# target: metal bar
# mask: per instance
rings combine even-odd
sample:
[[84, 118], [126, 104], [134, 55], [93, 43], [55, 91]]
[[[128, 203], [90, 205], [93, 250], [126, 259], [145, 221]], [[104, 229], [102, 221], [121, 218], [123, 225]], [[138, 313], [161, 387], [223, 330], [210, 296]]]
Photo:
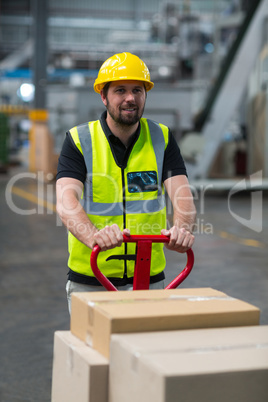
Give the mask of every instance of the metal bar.
[[146, 241], [141, 240], [137, 242], [137, 249], [136, 251], [137, 255], [136, 259], [134, 275], [133, 284], [133, 290], [145, 290], [149, 289], [150, 281], [150, 270], [151, 260], [152, 240]]
[[174, 289], [178, 287], [186, 278], [190, 273], [193, 267], [194, 263], [194, 255], [192, 249], [189, 249], [187, 252], [187, 262], [185, 267], [181, 273], [168, 285], [164, 288], [167, 289]]
[[97, 257], [99, 253], [101, 250], [99, 246], [97, 244], [93, 249], [91, 255], [90, 261], [91, 265], [91, 268], [95, 276], [104, 287], [109, 291], [119, 291], [99, 269], [97, 265]]
[[34, 43], [33, 72], [33, 82], [35, 87], [34, 109], [46, 109], [46, 90], [47, 72], [46, 73], [47, 64], [47, 1], [41, 0], [32, 1], [34, 19], [33, 32]]
[[[129, 242], [133, 242], [137, 243], [137, 256], [134, 275], [133, 286], [133, 290], [149, 289], [150, 279], [150, 273], [151, 253], [152, 243], [169, 243], [169, 237], [162, 235], [135, 235], [127, 236], [123, 235], [123, 240], [125, 243]], [[97, 257], [101, 249], [97, 244], [92, 251], [90, 261], [92, 270], [95, 276], [106, 289], [112, 291], [117, 291], [117, 288], [102, 274], [97, 265]], [[194, 264], [194, 255], [192, 249], [186, 251], [187, 257], [187, 262], [185, 268], [181, 272], [165, 289], [172, 289], [177, 287], [190, 273]]]

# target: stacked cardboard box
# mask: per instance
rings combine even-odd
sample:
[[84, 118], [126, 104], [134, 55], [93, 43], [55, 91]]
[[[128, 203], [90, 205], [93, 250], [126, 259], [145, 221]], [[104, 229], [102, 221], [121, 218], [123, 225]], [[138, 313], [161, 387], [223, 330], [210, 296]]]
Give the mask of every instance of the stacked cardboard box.
[[124, 334], [112, 336], [111, 346], [109, 392], [109, 402], [172, 402], [176, 401], [191, 402], [197, 401], [202, 402], [267, 402], [268, 398], [268, 326], [255, 326], [251, 327], [173, 331], [139, 334]]
[[245, 302], [228, 296], [224, 293], [210, 288], [197, 288], [195, 289], [151, 290], [152, 291], [79, 293], [73, 294], [72, 301], [71, 330], [73, 334], [104, 355], [109, 359], [110, 339], [112, 333], [142, 332], [166, 330], [207, 328], [258, 325], [259, 321], [259, 309]]
[[[157, 337], [160, 330], [162, 342], [158, 343], [157, 349], [166, 361], [166, 366], [156, 374], [148, 372], [147, 380], [150, 386], [150, 376], [160, 379], [157, 388], [160, 396], [160, 381], [162, 385], [160, 399], [156, 399], [149, 392], [143, 401], [166, 402], [175, 400], [188, 402], [196, 399], [183, 399], [174, 394], [176, 386], [169, 388], [164, 385], [180, 375], [189, 381], [182, 384], [183, 394], [187, 387], [192, 389], [191, 381], [205, 377], [211, 379], [218, 357], [211, 360], [208, 372], [200, 370], [206, 366], [207, 357], [204, 352], [191, 354], [179, 351], [175, 341], [168, 340], [180, 334], [181, 343], [184, 344], [183, 335], [191, 328], [197, 339], [206, 339], [202, 332], [206, 328], [217, 328], [216, 345], [224, 327], [235, 327], [232, 331], [241, 330], [241, 338], [251, 326], [259, 328], [259, 308], [210, 288], [159, 290], [127, 292], [108, 292], [76, 293], [72, 295], [71, 331], [55, 332], [52, 391], [52, 402], [71, 401], [108, 402], [108, 368], [111, 364], [110, 391], [110, 402], [141, 401], [141, 397], [135, 397], [136, 392], [132, 391], [132, 375], [136, 376], [137, 386], [143, 389], [142, 371], [136, 368], [135, 351], [136, 345], [135, 336], [149, 340], [152, 334]], [[133, 373], [125, 376], [128, 371], [127, 365], [120, 368], [120, 361], [124, 359], [124, 354], [127, 362], [131, 361]], [[149, 356], [155, 356], [155, 346], [150, 350], [148, 341], [144, 348], [144, 359], [147, 360], [146, 349], [148, 345]], [[170, 358], [173, 354], [179, 355], [177, 367]], [[192, 337], [191, 348], [198, 348], [199, 343]], [[183, 362], [189, 358], [193, 363], [187, 366]], [[258, 358], [252, 368], [252, 373], [258, 366]], [[197, 368], [193, 375], [190, 370], [195, 364]], [[224, 369], [228, 374], [231, 369], [227, 364]], [[155, 369], [160, 368], [161, 364], [155, 362]], [[118, 393], [117, 385], [125, 391]], [[125, 348], [126, 339], [130, 340], [129, 345]], [[263, 384], [262, 377], [258, 377], [258, 381]], [[169, 370], [171, 377], [164, 376]], [[168, 350], [161, 347], [168, 344]], [[112, 353], [110, 357], [110, 345], [112, 345]], [[241, 385], [238, 376], [238, 387]], [[202, 350], [206, 346], [200, 344]], [[241, 384], [245, 384], [243, 376]], [[124, 338], [129, 333], [130, 338]], [[232, 400], [237, 402], [244, 399]], [[189, 388], [189, 395], [193, 391]], [[206, 402], [213, 401], [206, 398]]]
[[107, 402], [108, 398], [108, 376], [109, 362], [100, 354], [86, 345], [69, 331], [56, 331], [54, 337], [54, 355], [53, 364], [52, 387], [52, 402]]

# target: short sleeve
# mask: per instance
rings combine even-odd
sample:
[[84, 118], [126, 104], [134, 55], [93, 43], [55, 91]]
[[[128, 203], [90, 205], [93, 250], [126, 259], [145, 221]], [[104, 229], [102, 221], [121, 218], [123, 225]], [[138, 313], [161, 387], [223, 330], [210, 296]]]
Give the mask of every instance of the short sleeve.
[[86, 167], [83, 155], [82, 154], [73, 141], [69, 132], [67, 132], [58, 161], [58, 165], [56, 179], [65, 177], [74, 178], [84, 183], [86, 179], [87, 170]]
[[174, 137], [171, 132], [170, 130], [169, 132], [169, 139], [168, 144], [165, 151], [164, 157], [163, 170], [162, 179], [164, 182], [167, 178], [172, 177], [178, 175], [186, 175], [187, 177], [187, 173], [184, 161], [181, 154], [179, 147]]

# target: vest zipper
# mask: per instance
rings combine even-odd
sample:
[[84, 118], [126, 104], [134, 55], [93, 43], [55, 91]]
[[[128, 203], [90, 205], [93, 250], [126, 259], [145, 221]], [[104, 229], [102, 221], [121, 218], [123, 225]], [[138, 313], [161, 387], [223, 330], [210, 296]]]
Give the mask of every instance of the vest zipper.
[[[123, 208], [123, 227], [125, 230], [126, 226], [126, 209], [125, 184], [124, 171], [124, 167], [121, 167], [122, 188], [122, 192]], [[127, 262], [125, 259], [124, 264], [124, 278], [127, 278]], [[127, 253], [127, 243], [124, 243], [124, 248], [125, 256]]]

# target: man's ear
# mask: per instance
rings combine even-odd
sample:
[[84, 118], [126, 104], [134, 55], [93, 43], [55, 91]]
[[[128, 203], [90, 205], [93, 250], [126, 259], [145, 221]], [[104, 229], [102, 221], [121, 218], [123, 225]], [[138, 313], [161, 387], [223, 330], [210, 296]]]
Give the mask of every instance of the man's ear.
[[102, 90], [101, 89], [100, 94], [101, 98], [104, 105], [107, 106], [107, 99], [105, 95], [104, 96], [104, 91]]

